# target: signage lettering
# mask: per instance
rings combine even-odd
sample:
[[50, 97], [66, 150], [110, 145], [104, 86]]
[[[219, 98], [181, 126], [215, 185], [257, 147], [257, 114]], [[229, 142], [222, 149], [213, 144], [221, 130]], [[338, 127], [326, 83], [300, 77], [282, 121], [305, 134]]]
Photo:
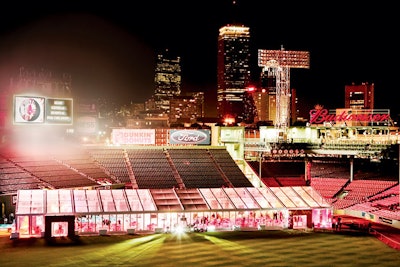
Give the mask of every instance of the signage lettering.
[[356, 114], [352, 114], [351, 111], [344, 111], [340, 114], [329, 114], [329, 111], [326, 109], [314, 109], [310, 111], [310, 123], [314, 123], [319, 124], [325, 122], [330, 122], [334, 121], [338, 122], [355, 121], [360, 121], [379, 122], [390, 121], [390, 114], [374, 114], [370, 113]]
[[206, 131], [198, 130], [172, 130], [170, 133], [170, 143], [173, 144], [207, 144], [210, 142], [209, 137], [209, 133], [208, 135]]
[[174, 140], [181, 142], [198, 142], [203, 140], [206, 138], [203, 134], [203, 136], [200, 136], [199, 132], [180, 131], [171, 136]]

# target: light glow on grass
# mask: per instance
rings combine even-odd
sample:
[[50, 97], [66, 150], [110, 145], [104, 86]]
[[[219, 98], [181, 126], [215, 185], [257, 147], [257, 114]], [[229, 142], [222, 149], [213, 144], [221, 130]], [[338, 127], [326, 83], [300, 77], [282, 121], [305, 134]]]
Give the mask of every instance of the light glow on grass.
[[207, 231], [210, 232], [214, 232], [216, 229], [217, 228], [213, 225], [209, 225], [208, 227], [207, 225]]
[[67, 267], [86, 266], [132, 266], [149, 267], [160, 266], [167, 267], [186, 266], [219, 267], [247, 266], [362, 266], [397, 267], [400, 257], [399, 251], [389, 247], [373, 236], [359, 236], [329, 233], [294, 231], [279, 231], [251, 231], [247, 232], [233, 231], [206, 233], [191, 233], [180, 235], [181, 239], [173, 234], [130, 235], [116, 236], [112, 235], [102, 236], [79, 236], [79, 242], [75, 245], [57, 245], [52, 247], [46, 246], [45, 239], [23, 240], [19, 239], [15, 244], [7, 238], [0, 238], [0, 244], [4, 257], [0, 257], [0, 266], [4, 267], [25, 266], [63, 266]]
[[177, 226], [173, 231], [173, 235], [178, 239], [176, 240], [181, 240], [187, 238], [188, 238], [188, 237], [187, 233], [188, 229], [187, 227], [179, 226]]
[[174, 231], [175, 234], [179, 235], [184, 233], [184, 227], [180, 226], [177, 226]]

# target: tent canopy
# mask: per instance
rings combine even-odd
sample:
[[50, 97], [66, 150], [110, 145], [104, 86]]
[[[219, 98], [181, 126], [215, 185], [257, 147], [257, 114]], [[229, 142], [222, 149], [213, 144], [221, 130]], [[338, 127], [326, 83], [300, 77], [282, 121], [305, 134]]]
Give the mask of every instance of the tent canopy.
[[296, 186], [295, 187], [239, 188], [216, 188], [168, 189], [102, 189], [94, 190], [86, 189], [30, 190], [19, 190], [17, 196], [16, 215], [39, 214], [65, 215], [72, 214], [103, 213], [122, 213], [165, 212], [169, 211], [180, 212], [219, 210], [244, 210], [277, 209], [303, 209], [330, 208], [330, 204], [316, 191], [310, 186]]

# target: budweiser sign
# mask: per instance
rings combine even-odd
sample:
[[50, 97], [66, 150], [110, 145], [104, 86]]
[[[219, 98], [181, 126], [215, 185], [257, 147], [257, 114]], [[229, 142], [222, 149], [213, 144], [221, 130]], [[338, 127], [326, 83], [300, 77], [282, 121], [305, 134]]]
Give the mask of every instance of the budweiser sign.
[[375, 113], [371, 110], [358, 110], [355, 113], [354, 110], [345, 110], [339, 113], [332, 114], [331, 115], [327, 109], [314, 109], [310, 111], [310, 124], [320, 124], [326, 122], [382, 122], [391, 121], [390, 114], [380, 113]]

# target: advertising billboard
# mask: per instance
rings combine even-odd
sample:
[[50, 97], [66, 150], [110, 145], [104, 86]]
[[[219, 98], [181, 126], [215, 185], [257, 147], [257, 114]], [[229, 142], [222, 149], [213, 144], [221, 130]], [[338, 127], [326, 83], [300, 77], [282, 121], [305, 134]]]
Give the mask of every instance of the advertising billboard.
[[193, 130], [186, 129], [184, 130], [170, 130], [170, 144], [175, 144], [196, 145], [210, 145], [211, 141], [211, 134], [210, 130], [205, 129], [201, 129]]
[[344, 126], [357, 126], [380, 125], [391, 125], [392, 121], [389, 110], [381, 109], [338, 109], [334, 110], [322, 109], [314, 109], [309, 111], [310, 117], [310, 124], [321, 124], [333, 126], [334, 124]]
[[71, 125], [73, 122], [73, 103], [72, 99], [60, 98], [48, 98], [40, 96], [26, 96], [18, 95], [14, 97], [14, 115], [13, 120], [14, 124], [56, 124]]
[[46, 104], [45, 108], [46, 112], [46, 123], [51, 124], [72, 124], [73, 112], [72, 99], [47, 98], [46, 100]]
[[126, 145], [155, 145], [155, 129], [113, 129], [111, 135], [111, 140], [113, 144]]
[[240, 142], [240, 140], [243, 140], [244, 136], [244, 132], [245, 132], [243, 127], [221, 127], [220, 134], [220, 141], [223, 142]]
[[45, 98], [43, 97], [18, 96], [15, 96], [14, 101], [14, 122], [17, 123], [29, 124], [44, 123], [45, 113]]

